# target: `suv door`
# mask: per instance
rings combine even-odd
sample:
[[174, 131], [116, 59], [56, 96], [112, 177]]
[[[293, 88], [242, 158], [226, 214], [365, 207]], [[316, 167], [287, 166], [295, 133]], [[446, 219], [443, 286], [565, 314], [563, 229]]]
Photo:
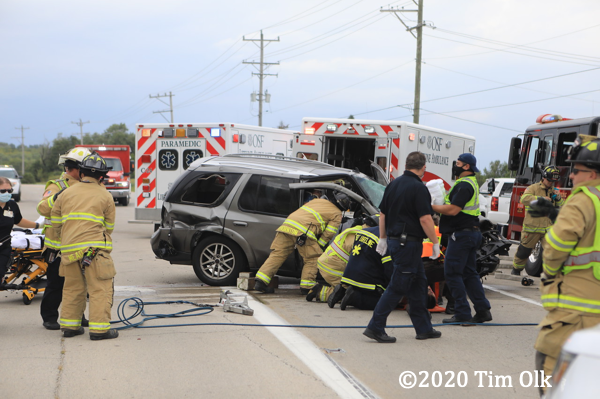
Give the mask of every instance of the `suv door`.
[[[248, 180], [243, 189], [239, 190], [233, 200], [226, 217], [224, 234], [229, 235], [236, 241], [241, 241], [247, 255], [249, 267], [254, 270], [258, 269], [269, 256], [271, 244], [276, 234], [276, 230], [281, 226], [287, 216], [299, 208], [300, 204], [298, 191], [290, 189], [289, 184], [298, 181], [292, 178], [254, 174]], [[281, 267], [280, 271], [287, 271], [293, 275], [297, 267], [293, 253]]]

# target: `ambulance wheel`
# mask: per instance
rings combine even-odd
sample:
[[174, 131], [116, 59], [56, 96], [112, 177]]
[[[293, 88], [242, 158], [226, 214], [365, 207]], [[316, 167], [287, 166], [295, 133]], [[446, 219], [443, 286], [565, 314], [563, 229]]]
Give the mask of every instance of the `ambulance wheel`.
[[123, 205], [124, 206], [128, 206], [129, 202], [129, 197], [124, 197], [126, 198], [118, 198], [119, 204]]
[[193, 268], [195, 273], [200, 280], [207, 284], [215, 286], [235, 286], [240, 272], [247, 269], [247, 261], [243, 252], [239, 246], [230, 239], [220, 236], [214, 235], [200, 241], [194, 250], [193, 255]]
[[32, 297], [31, 299], [25, 294], [23, 294], [23, 303], [26, 305], [30, 305], [32, 301]]
[[525, 269], [528, 275], [531, 276], [539, 277], [543, 270], [542, 261], [543, 249], [540, 240], [532, 251], [528, 259], [526, 264]]

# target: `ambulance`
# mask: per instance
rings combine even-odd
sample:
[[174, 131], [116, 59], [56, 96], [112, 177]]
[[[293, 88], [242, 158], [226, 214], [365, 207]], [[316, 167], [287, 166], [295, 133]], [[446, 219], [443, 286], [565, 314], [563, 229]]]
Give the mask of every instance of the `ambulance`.
[[195, 160], [205, 157], [232, 154], [265, 154], [285, 156], [291, 156], [291, 144], [295, 131], [229, 123], [143, 123], [136, 126], [135, 166], [136, 170], [135, 194], [135, 222], [158, 223], [161, 219], [162, 202], [173, 183]]
[[451, 189], [452, 175], [452, 163], [463, 153], [475, 153], [475, 137], [403, 121], [321, 118], [307, 117], [302, 119], [302, 132], [294, 134], [292, 150], [295, 157], [317, 160], [336, 166], [360, 171], [385, 186], [389, 181], [403, 174], [405, 161], [408, 154], [418, 150], [427, 156], [427, 168], [423, 179], [425, 182], [436, 179], [443, 179], [446, 190]]

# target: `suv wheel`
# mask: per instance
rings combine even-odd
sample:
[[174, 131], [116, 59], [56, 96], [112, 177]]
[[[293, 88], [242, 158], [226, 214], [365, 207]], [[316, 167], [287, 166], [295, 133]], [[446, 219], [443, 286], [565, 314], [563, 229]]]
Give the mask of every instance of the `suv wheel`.
[[21, 194], [20, 193], [18, 194], [14, 194], [13, 193], [12, 198], [13, 200], [14, 198], [15, 202], [19, 202], [21, 198]]
[[243, 251], [233, 241], [221, 236], [211, 236], [198, 243], [193, 253], [193, 264], [194, 272], [200, 280], [207, 284], [215, 286], [225, 286], [236, 285], [239, 273], [247, 268], [247, 263]]

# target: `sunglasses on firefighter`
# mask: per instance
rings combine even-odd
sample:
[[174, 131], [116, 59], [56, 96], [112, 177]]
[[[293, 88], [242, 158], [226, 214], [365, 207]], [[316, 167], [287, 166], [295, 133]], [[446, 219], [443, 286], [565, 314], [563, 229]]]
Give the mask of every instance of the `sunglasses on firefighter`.
[[574, 168], [572, 168], [572, 171], [573, 175], [577, 175], [580, 172], [589, 173], [593, 172], [593, 170], [589, 170]]
[[0, 189], [0, 193], [13, 193], [13, 189]]

